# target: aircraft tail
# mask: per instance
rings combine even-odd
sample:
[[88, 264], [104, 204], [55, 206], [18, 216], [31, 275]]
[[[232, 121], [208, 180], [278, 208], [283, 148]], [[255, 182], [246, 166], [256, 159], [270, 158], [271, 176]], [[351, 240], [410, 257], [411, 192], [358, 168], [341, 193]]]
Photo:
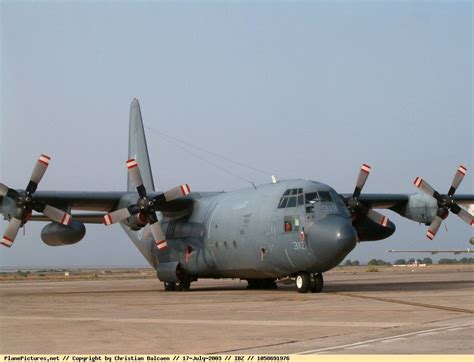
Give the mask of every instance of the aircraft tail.
[[[139, 165], [141, 174], [143, 180], [143, 184], [148, 192], [155, 191], [154, 184], [145, 135], [139, 102], [134, 98], [130, 106], [129, 131], [129, 145], [128, 158], [136, 160]], [[153, 255], [153, 249], [156, 248], [155, 243], [150, 237], [149, 227], [138, 231], [134, 231], [121, 223], [121, 226], [151, 266], [156, 268], [158, 264], [156, 259]], [[136, 191], [136, 187], [132, 184], [129, 173], [127, 179], [127, 191]]]
[[[155, 191], [154, 184], [145, 135], [141, 113], [139, 101], [134, 98], [131, 103], [130, 107], [129, 130], [129, 144], [128, 159], [134, 159], [138, 162], [143, 180], [143, 183], [147, 191], [151, 192]], [[131, 182], [130, 176], [128, 174], [127, 181], [127, 191], [134, 191], [136, 188]]]

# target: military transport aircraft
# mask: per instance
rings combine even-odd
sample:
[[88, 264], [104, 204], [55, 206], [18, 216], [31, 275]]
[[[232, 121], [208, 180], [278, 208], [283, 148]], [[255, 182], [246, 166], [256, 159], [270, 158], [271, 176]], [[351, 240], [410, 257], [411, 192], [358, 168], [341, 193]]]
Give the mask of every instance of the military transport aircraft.
[[323, 288], [323, 273], [338, 265], [359, 242], [385, 239], [394, 233], [395, 225], [375, 209], [388, 208], [409, 219], [428, 225], [427, 237], [433, 239], [443, 220], [450, 211], [469, 224], [473, 225], [473, 215], [460, 206], [468, 207], [474, 204], [474, 195], [454, 195], [467, 171], [466, 166], [459, 167], [447, 194], [440, 194], [421, 178], [416, 178], [414, 184], [424, 193], [408, 194], [361, 194], [371, 169], [369, 165], [362, 165], [353, 194], [340, 194], [326, 184], [307, 180], [276, 181], [253, 188], [230, 192], [192, 192], [186, 183], [165, 192], [156, 192], [151, 170], [139, 103], [135, 98], [131, 103], [129, 131], [128, 189], [124, 192], [70, 192], [36, 191], [51, 159], [45, 155], [40, 156], [25, 190], [16, 190], [0, 184], [1, 211], [8, 222], [1, 243], [8, 248], [12, 246], [20, 228], [29, 220], [53, 221], [42, 228], [41, 238], [49, 246], [67, 245], [79, 242], [85, 235], [85, 223], [119, 224], [157, 273], [167, 291], [189, 289], [191, 283], [199, 278], [238, 278], [247, 280], [250, 288], [273, 288], [277, 279], [294, 278], [298, 292], [320, 292]]

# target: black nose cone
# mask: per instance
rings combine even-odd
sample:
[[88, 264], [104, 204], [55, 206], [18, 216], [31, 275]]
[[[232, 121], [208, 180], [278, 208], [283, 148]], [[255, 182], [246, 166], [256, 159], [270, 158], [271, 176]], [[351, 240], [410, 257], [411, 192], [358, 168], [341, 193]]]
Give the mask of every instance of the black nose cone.
[[330, 215], [316, 222], [307, 233], [309, 242], [315, 255], [319, 266], [323, 269], [327, 270], [339, 264], [345, 257], [357, 244], [357, 234], [349, 219], [338, 215]]

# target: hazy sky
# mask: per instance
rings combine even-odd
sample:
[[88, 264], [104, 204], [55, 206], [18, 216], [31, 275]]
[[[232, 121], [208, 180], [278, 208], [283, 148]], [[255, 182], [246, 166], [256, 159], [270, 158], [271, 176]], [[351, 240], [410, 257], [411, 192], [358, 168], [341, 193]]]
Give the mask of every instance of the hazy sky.
[[[68, 2], [2, 2], [1, 6], [1, 142], [0, 181], [14, 188], [25, 188], [36, 159], [41, 152], [53, 157], [39, 190], [125, 190], [129, 104], [133, 97], [139, 98], [146, 125], [222, 155], [273, 173], [282, 178], [305, 178], [326, 182], [340, 192], [352, 192], [362, 162], [371, 163], [373, 170], [364, 192], [414, 193], [413, 178], [422, 176], [441, 192], [447, 192], [458, 164], [465, 164], [469, 171], [458, 193], [473, 193], [472, 42], [472, 4], [468, 2], [151, 2], [132, 3]], [[39, 236], [44, 223], [27, 223], [25, 236], [20, 233], [12, 249], [0, 251], [0, 266], [147, 265], [119, 226], [89, 225], [84, 241], [69, 247], [50, 248], [42, 243]], [[163, 190], [187, 181], [193, 190], [212, 191], [248, 187], [247, 183], [190, 156], [157, 134], [148, 132], [148, 143], [156, 187]], [[348, 258], [366, 261], [374, 257], [390, 260], [400, 257], [383, 251], [398, 248], [466, 248], [473, 229], [451, 214], [433, 242], [425, 238], [426, 228], [388, 211], [382, 211], [397, 224], [397, 233], [388, 240], [360, 244]], [[257, 184], [271, 181], [266, 175], [213, 160]], [[2, 221], [0, 228], [2, 234], [7, 222]]]

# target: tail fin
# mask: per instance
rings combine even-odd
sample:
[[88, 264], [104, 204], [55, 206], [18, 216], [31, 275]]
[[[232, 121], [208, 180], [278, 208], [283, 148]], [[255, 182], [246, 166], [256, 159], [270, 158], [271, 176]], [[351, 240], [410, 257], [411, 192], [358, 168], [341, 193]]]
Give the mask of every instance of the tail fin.
[[[143, 180], [143, 184], [148, 192], [154, 191], [154, 185], [150, 163], [145, 135], [139, 103], [137, 99], [133, 99], [130, 106], [129, 135], [129, 152], [128, 157], [136, 160], [140, 166], [141, 175]], [[142, 229], [138, 231], [134, 231], [123, 224], [120, 224], [135, 245], [152, 267], [157, 268], [158, 262], [153, 253], [153, 248], [156, 248], [155, 243], [149, 236], [149, 231]], [[128, 174], [127, 183], [127, 191], [134, 191], [137, 189], [132, 184]]]
[[[150, 192], [155, 191], [153, 178], [150, 163], [145, 135], [139, 102], [137, 99], [133, 99], [130, 106], [129, 131], [129, 148], [128, 159], [134, 158], [140, 166], [141, 173], [146, 190]], [[131, 184], [130, 176], [127, 177], [127, 191], [134, 191], [135, 187]]]

